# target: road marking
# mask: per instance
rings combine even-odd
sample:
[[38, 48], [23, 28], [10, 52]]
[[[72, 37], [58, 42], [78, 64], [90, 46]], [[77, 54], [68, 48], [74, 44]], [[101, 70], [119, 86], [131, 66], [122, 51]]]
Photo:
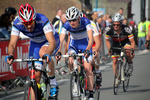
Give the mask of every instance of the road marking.
[[5, 100], [14, 96], [20, 95], [25, 93], [24, 92], [24, 91], [20, 92], [19, 92], [5, 97], [1, 98], [0, 97], [1, 100]]

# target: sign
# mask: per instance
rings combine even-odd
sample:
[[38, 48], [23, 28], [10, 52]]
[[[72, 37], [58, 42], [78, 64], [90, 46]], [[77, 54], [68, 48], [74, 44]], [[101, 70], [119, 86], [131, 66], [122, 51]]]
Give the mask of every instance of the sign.
[[[17, 76], [19, 76], [23, 77], [28, 76], [29, 71], [28, 70], [27, 63], [25, 62], [17, 63], [13, 63], [13, 65], [12, 65], [15, 72], [14, 74], [10, 72], [9, 67], [9, 66], [5, 61], [5, 57], [7, 56], [9, 40], [5, 40], [7, 41], [0, 41], [0, 81], [3, 81], [17, 78]], [[29, 42], [31, 40], [27, 39], [23, 39], [25, 40], [18, 40], [17, 45], [15, 51], [14, 57], [17, 58], [28, 58]]]
[[98, 16], [104, 15], [105, 13], [105, 8], [94, 8], [93, 11], [96, 11], [98, 14]]

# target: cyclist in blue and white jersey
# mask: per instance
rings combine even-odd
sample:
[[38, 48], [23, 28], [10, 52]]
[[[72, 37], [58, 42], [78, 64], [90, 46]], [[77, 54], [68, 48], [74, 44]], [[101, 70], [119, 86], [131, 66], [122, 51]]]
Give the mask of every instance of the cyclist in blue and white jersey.
[[[6, 58], [8, 64], [12, 64], [14, 57], [13, 57], [15, 49], [20, 32], [22, 32], [22, 33], [30, 38], [30, 44], [29, 53], [29, 57], [38, 58], [46, 58], [49, 66], [49, 68], [51, 71], [52, 72], [48, 72], [50, 80], [51, 89], [49, 98], [54, 98], [56, 97], [58, 93], [56, 80], [55, 77], [54, 62], [51, 58], [50, 56], [55, 55], [55, 54], [59, 48], [60, 42], [58, 34], [57, 34], [53, 28], [51, 23], [46, 16], [43, 15], [39, 13], [36, 13], [35, 9], [27, 3], [28, 4], [22, 5], [21, 5], [19, 9], [18, 16], [14, 22], [12, 28], [11, 37], [10, 42], [8, 48], [8, 55]], [[41, 76], [41, 72], [39, 70], [42, 70], [42, 62], [37, 62], [39, 61], [35, 62], [35, 65], [38, 70], [38, 71], [35, 72], [36, 82], [39, 83], [40, 81]], [[30, 64], [29, 65], [30, 67]]]
[[[60, 35], [60, 47], [59, 52], [61, 49], [61, 48], [63, 41], [65, 37], [65, 33], [66, 34], [68, 30], [70, 34], [70, 39], [68, 51], [68, 54], [75, 53], [77, 54], [79, 49], [80, 50], [83, 52], [84, 52], [84, 56], [85, 56], [84, 60], [85, 70], [87, 75], [89, 91], [89, 100], [94, 100], [93, 95], [93, 74], [91, 69], [92, 55], [89, 54], [92, 54], [92, 47], [91, 49], [93, 42], [93, 36], [92, 29], [91, 25], [90, 20], [84, 17], [80, 17], [80, 13], [79, 9], [73, 6], [73, 7], [68, 8], [66, 11], [66, 17], [67, 21], [64, 25], [62, 29], [62, 31]], [[70, 57], [69, 60], [69, 64], [70, 68], [73, 67], [73, 58]], [[89, 58], [88, 59], [89, 63], [87, 62], [85, 58]]]

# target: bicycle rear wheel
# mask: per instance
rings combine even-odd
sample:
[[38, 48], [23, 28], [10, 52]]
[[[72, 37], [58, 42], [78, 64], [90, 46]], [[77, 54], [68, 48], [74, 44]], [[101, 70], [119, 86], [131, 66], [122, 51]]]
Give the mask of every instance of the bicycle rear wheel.
[[79, 80], [79, 76], [75, 74], [77, 73], [73, 72], [71, 75], [70, 82], [70, 94], [71, 100], [82, 100], [80, 99], [81, 95], [80, 88]]
[[117, 95], [120, 83], [121, 83], [121, 68], [123, 63], [120, 61], [118, 61], [115, 74], [114, 77], [114, 87], [113, 85], [114, 94]]
[[124, 92], [126, 92], [128, 88], [130, 79], [130, 74], [128, 73], [129, 67], [127, 62], [126, 60], [124, 67], [124, 72], [125, 80], [123, 82], [123, 88]]
[[94, 75], [94, 86], [93, 91], [94, 89], [94, 100], [100, 100], [100, 85], [98, 86], [96, 82], [96, 75]]
[[[36, 82], [34, 84], [36, 85], [33, 86], [31, 81], [30, 81], [25, 88], [24, 93], [24, 100], [37, 100], [41, 100], [41, 91], [39, 90], [37, 85]], [[31, 94], [32, 91], [32, 96]], [[33, 98], [34, 99], [32, 99], [32, 98]]]

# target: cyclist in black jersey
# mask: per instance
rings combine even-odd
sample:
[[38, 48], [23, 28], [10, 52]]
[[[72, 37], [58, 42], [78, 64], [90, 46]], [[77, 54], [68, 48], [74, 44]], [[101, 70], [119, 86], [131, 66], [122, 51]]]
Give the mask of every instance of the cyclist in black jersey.
[[[133, 34], [131, 32], [130, 28], [127, 26], [122, 24], [122, 16], [120, 15], [114, 15], [112, 19], [113, 22], [111, 26], [106, 27], [105, 32], [106, 45], [109, 51], [109, 55], [110, 54], [112, 55], [113, 63], [113, 68], [114, 74], [115, 74], [117, 63], [117, 58], [118, 58], [120, 54], [120, 50], [111, 50], [111, 47], [120, 47], [118, 48], [124, 47], [126, 49], [133, 49], [133, 51], [135, 47], [135, 43]], [[130, 73], [132, 73], [133, 69], [133, 65], [132, 58], [135, 56], [131, 55], [131, 53], [129, 50], [127, 53], [126, 51], [128, 58], [130, 70]]]

